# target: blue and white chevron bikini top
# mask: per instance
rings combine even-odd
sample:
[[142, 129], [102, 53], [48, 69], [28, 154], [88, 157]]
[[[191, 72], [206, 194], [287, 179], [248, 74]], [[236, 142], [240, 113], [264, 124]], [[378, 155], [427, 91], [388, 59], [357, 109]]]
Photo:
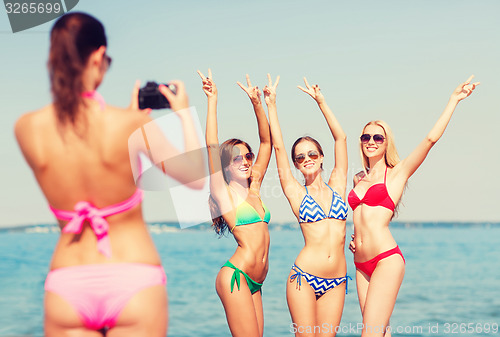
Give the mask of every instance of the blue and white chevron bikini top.
[[348, 208], [346, 203], [342, 199], [339, 194], [332, 190], [330, 186], [326, 184], [332, 191], [332, 201], [330, 209], [328, 216], [326, 216], [320, 205], [309, 195], [308, 191], [305, 185], [306, 193], [299, 208], [299, 222], [314, 222], [329, 218], [343, 220], [347, 219], [347, 214]]

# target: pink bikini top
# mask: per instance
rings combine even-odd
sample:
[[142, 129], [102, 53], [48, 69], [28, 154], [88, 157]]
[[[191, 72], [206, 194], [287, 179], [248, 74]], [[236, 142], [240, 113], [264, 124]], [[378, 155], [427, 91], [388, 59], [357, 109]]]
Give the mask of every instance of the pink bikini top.
[[394, 212], [395, 208], [395, 204], [389, 195], [387, 189], [386, 184], [387, 166], [386, 168], [384, 180], [384, 183], [380, 183], [372, 185], [366, 192], [363, 198], [360, 200], [353, 188], [350, 192], [348, 196], [348, 202], [353, 211], [361, 204], [365, 204], [369, 206], [381, 206], [386, 208]]
[[143, 198], [143, 190], [137, 189], [133, 195], [124, 201], [100, 209], [86, 201], [81, 201], [75, 204], [73, 211], [58, 210], [49, 205], [50, 209], [58, 219], [69, 221], [62, 230], [63, 233], [80, 233], [82, 229], [84, 222], [88, 221], [98, 240], [97, 245], [99, 252], [110, 258], [111, 256], [111, 248], [108, 235], [109, 223], [103, 218], [126, 211], [130, 209], [141, 202]]
[[104, 110], [106, 105], [105, 101], [102, 95], [97, 92], [98, 91], [93, 90], [91, 91], [82, 92], [81, 97], [86, 98], [93, 99], [97, 101], [100, 105], [101, 110]]

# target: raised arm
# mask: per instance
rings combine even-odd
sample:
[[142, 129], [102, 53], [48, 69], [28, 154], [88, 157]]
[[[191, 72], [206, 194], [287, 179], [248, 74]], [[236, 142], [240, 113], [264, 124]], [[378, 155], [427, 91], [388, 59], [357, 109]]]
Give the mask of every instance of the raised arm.
[[279, 75], [276, 80], [273, 86], [270, 74], [268, 74], [268, 85], [263, 89], [266, 103], [268, 108], [269, 121], [270, 125], [272, 141], [276, 157], [279, 178], [284, 193], [292, 206], [291, 200], [297, 196], [297, 191], [301, 186], [294, 177], [291, 170], [284, 144], [277, 114], [276, 99], [276, 88], [279, 82]]
[[270, 133], [269, 124], [265, 114], [261, 100], [261, 93], [257, 86], [252, 86], [248, 73], [246, 76], [247, 86], [246, 87], [238, 81], [237, 83], [248, 95], [252, 103], [255, 114], [257, 120], [260, 142], [259, 148], [255, 163], [252, 169], [252, 187], [259, 189], [267, 169], [269, 162], [272, 150], [271, 136]]
[[466, 81], [459, 85], [453, 92], [443, 112], [436, 123], [427, 136], [408, 157], [401, 161], [396, 167], [399, 176], [406, 181], [418, 168], [422, 163], [433, 146], [440, 139], [444, 132], [458, 103], [472, 93], [476, 86], [480, 84], [479, 82], [471, 83], [473, 76], [472, 76]]
[[[160, 86], [160, 92], [167, 98], [171, 105], [172, 109], [180, 119], [183, 131], [184, 151], [182, 152], [175, 148], [172, 144], [165, 136], [155, 121], [151, 120], [147, 114], [138, 115], [139, 122], [142, 126], [131, 134], [129, 138], [129, 151], [131, 160], [135, 160], [140, 152], [145, 153], [155, 165], [168, 175], [187, 186], [191, 188], [199, 189], [203, 188], [205, 173], [202, 150], [191, 114], [188, 97], [183, 82], [179, 81], [173, 81], [177, 88], [177, 95], [164, 86]], [[133, 168], [135, 177], [138, 178], [138, 173], [137, 168]], [[130, 108], [135, 109], [133, 101]]]
[[[180, 81], [175, 80], [169, 82], [177, 87], [177, 93], [175, 94], [164, 85], [160, 85], [159, 88], [160, 92], [166, 97], [170, 104], [172, 109], [176, 114], [180, 118], [184, 132], [184, 146], [185, 152], [190, 153], [191, 151], [195, 151], [201, 148], [201, 143], [197, 136], [195, 127], [189, 107], [188, 99], [185, 88], [184, 83]], [[203, 159], [201, 156], [196, 163], [191, 163], [198, 167], [203, 166]]]
[[347, 182], [348, 159], [347, 154], [347, 147], [346, 136], [340, 124], [327, 104], [325, 99], [318, 85], [310, 86], [305, 77], [304, 78], [305, 88], [298, 86], [298, 88], [311, 96], [317, 103], [325, 118], [335, 142], [334, 146], [335, 162], [335, 166], [330, 176], [329, 185], [336, 187], [340, 187], [338, 192], [342, 191], [341, 195], [345, 194], [345, 190]]
[[217, 118], [217, 96], [218, 94], [216, 86], [213, 80], [211, 69], [208, 69], [208, 77], [205, 77], [199, 70], [197, 71], [202, 80], [203, 86], [203, 90], [207, 96], [207, 102], [208, 106], [207, 110], [206, 133], [206, 142], [208, 153], [210, 180], [210, 192], [212, 196], [220, 206], [229, 202], [226, 186], [222, 172], [223, 169], [221, 163], [219, 149]]

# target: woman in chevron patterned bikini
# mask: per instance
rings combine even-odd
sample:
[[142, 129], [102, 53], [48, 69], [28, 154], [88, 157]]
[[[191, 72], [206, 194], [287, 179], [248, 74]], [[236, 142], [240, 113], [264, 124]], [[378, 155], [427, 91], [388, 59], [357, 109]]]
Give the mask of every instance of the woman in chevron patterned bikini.
[[[288, 277], [287, 288], [287, 300], [296, 336], [335, 336], [335, 329], [340, 323], [347, 286], [346, 262], [344, 253], [346, 226], [347, 206], [344, 201], [348, 166], [346, 136], [327, 104], [318, 85], [310, 86], [304, 77], [305, 87], [298, 87], [316, 101], [326, 120], [335, 141], [335, 166], [329, 177], [328, 184], [323, 181], [321, 174], [323, 170], [323, 151], [319, 143], [311, 137], [301, 137], [293, 144], [291, 152], [294, 165], [304, 176], [305, 186], [301, 185], [292, 174], [285, 150], [277, 115], [276, 107], [269, 107], [269, 117], [273, 144], [275, 151], [281, 185], [295, 215], [300, 223], [306, 245], [299, 254]], [[271, 91], [267, 86], [264, 93]]]
[[389, 322], [405, 272], [405, 260], [389, 229], [389, 224], [409, 178], [420, 166], [433, 146], [442, 136], [459, 101], [469, 96], [479, 83], [471, 83], [472, 77], [457, 87], [452, 94], [443, 113], [427, 136], [408, 157], [400, 161], [394, 144], [392, 133], [384, 121], [373, 121], [365, 125], [360, 140], [360, 148], [364, 170], [354, 177], [354, 189], [349, 193], [348, 200], [353, 211], [354, 233], [350, 249], [354, 252], [354, 262], [356, 266], [356, 281], [359, 300], [363, 318], [362, 336], [390, 336]]

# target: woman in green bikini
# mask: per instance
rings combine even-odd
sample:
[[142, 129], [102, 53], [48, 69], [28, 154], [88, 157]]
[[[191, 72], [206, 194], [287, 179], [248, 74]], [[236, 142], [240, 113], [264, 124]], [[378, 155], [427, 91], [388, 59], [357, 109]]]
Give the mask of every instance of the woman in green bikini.
[[[252, 103], [257, 119], [260, 141], [258, 154], [254, 164], [254, 155], [250, 146], [244, 141], [237, 139], [230, 139], [219, 145], [217, 126], [217, 89], [213, 80], [210, 68], [206, 77], [198, 70], [203, 82], [203, 89], [208, 99], [208, 107], [206, 131], [206, 142], [208, 150], [210, 177], [210, 195], [209, 202], [215, 231], [221, 235], [228, 229], [232, 233], [238, 245], [234, 254], [222, 267], [216, 279], [216, 289], [224, 307], [232, 336], [253, 337], [263, 337], [263, 309], [260, 289], [268, 271], [268, 256], [270, 239], [267, 225], [270, 219], [270, 213], [260, 199], [260, 187], [269, 163], [272, 147], [269, 126], [261, 100], [261, 94], [257, 86], [252, 86], [247, 74], [247, 86], [237, 83], [248, 95]], [[269, 97], [265, 97], [268, 104]]]

